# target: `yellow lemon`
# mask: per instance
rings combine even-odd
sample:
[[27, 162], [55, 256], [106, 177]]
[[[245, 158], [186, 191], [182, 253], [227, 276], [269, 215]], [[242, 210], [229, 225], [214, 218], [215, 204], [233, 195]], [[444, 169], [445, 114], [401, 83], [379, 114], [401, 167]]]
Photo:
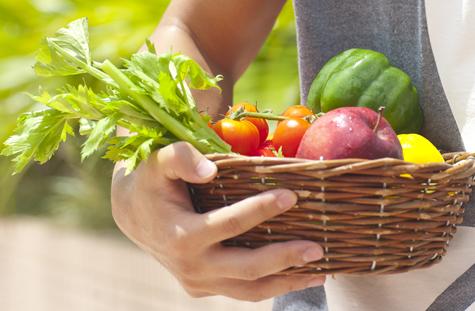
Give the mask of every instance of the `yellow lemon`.
[[441, 154], [438, 150], [429, 140], [422, 136], [418, 134], [399, 134], [398, 138], [401, 144], [403, 153], [403, 157], [405, 161], [415, 163], [443, 162], [445, 162]]

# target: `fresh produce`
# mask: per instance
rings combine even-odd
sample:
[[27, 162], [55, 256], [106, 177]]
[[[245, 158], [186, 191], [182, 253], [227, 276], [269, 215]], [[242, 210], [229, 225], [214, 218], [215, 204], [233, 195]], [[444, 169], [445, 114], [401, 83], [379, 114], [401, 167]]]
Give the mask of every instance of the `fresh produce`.
[[271, 157], [276, 157], [277, 153], [277, 152], [274, 147], [272, 141], [268, 140], [262, 144], [254, 155], [256, 156]]
[[401, 70], [391, 65], [385, 55], [376, 51], [360, 49], [350, 49], [339, 54], [328, 61], [317, 75], [311, 86], [308, 96], [308, 105], [314, 112], [327, 112], [337, 108], [349, 106], [363, 106], [376, 110], [381, 106], [385, 106], [384, 116], [389, 122], [397, 133], [416, 133], [421, 129], [423, 118], [416, 89], [412, 84], [409, 76]]
[[287, 108], [282, 115], [282, 116], [292, 118], [302, 118], [313, 115], [314, 114], [312, 110], [305, 106], [301, 105], [294, 105]]
[[374, 159], [388, 157], [397, 158], [402, 159], [402, 149], [395, 132], [387, 121], [382, 116], [371, 109], [364, 107], [346, 107], [333, 110], [318, 118], [311, 126], [303, 137], [295, 157], [309, 159], [324, 160], [348, 158]]
[[[233, 105], [224, 118], [213, 124], [210, 117], [198, 111], [190, 89], [204, 90], [218, 86], [221, 76], [211, 77], [193, 60], [178, 53], [157, 55], [153, 45], [147, 41], [148, 51], [137, 53], [124, 61], [124, 69], [119, 69], [108, 60], [102, 62], [94, 61], [90, 52], [87, 20], [83, 18], [72, 22], [53, 36], [46, 38], [37, 55], [35, 69], [38, 75], [47, 77], [71, 75], [87, 75], [103, 83], [96, 90], [85, 84], [86, 79], [77, 79], [77, 85], [68, 85], [54, 93], [43, 91], [38, 96], [31, 96], [38, 104], [46, 105], [46, 109], [23, 114], [18, 120], [16, 132], [5, 141], [1, 155], [14, 157], [15, 172], [20, 172], [31, 160], [43, 163], [51, 158], [61, 143], [76, 132], [87, 137], [82, 147], [81, 154], [83, 159], [100, 150], [105, 150], [104, 158], [114, 161], [126, 161], [126, 174], [130, 172], [154, 150], [178, 141], [187, 141], [203, 153], [227, 153], [234, 152], [249, 156], [279, 156], [317, 159], [360, 158], [372, 159], [385, 157], [402, 158], [403, 152], [398, 139], [391, 126], [381, 115], [370, 109], [386, 105], [385, 115], [397, 130], [413, 132], [421, 127], [422, 115], [415, 90], [406, 74], [391, 65], [383, 55], [373, 51], [353, 49], [336, 56], [321, 71], [313, 83], [309, 96], [309, 102], [317, 112], [327, 111], [322, 117], [303, 105], [290, 106], [282, 115], [275, 115], [270, 111], [259, 112], [255, 105], [244, 102]], [[435, 147], [422, 137], [413, 134], [399, 137], [404, 147], [404, 157], [411, 162], [430, 162], [443, 160]], [[125, 137], [114, 136], [117, 126], [127, 129], [133, 135]], [[276, 132], [269, 134], [268, 120], [278, 121]], [[337, 108], [346, 105], [369, 106]]]
[[227, 143], [231, 146], [232, 151], [244, 155], [255, 155], [259, 147], [260, 141], [259, 131], [254, 124], [247, 120], [236, 120], [225, 118], [218, 121], [218, 122], [212, 126], [216, 133]]
[[[77, 79], [77, 85], [64, 87], [54, 94], [44, 90], [39, 96], [31, 96], [35, 101], [48, 107], [48, 109], [23, 114], [18, 120], [15, 133], [5, 141], [1, 154], [5, 156], [14, 156], [15, 172], [19, 172], [32, 160], [43, 163], [49, 160], [62, 142], [75, 133], [73, 129], [79, 127], [79, 134], [88, 136], [80, 151], [83, 159], [106, 146], [105, 158], [114, 161], [126, 161], [127, 173], [133, 170], [140, 161], [146, 159], [153, 150], [177, 141], [187, 141], [203, 153], [228, 153], [232, 150], [207, 124], [208, 118], [199, 114], [189, 87], [202, 90], [218, 86], [221, 76], [211, 77], [193, 60], [183, 55], [169, 53], [157, 56], [151, 43], [147, 41], [148, 51], [138, 53], [125, 60], [125, 69], [119, 69], [108, 60], [101, 62], [94, 61], [90, 52], [87, 19], [83, 18], [73, 22], [57, 31], [54, 36], [46, 38], [37, 55], [34, 69], [38, 75], [48, 77], [86, 74], [102, 82], [101, 90], [95, 90], [85, 84], [84, 79]], [[129, 137], [115, 137], [116, 126], [124, 127], [134, 134]]]
[[281, 149], [282, 153], [285, 157], [294, 157], [296, 154], [303, 136], [310, 127], [310, 123], [304, 119], [298, 118], [294, 118], [290, 119], [284, 120], [279, 123], [274, 133], [272, 141], [274, 146], [277, 151]]
[[415, 163], [441, 162], [445, 162], [441, 154], [435, 146], [428, 140], [424, 137], [418, 134], [401, 134], [397, 136], [402, 146], [403, 158], [405, 161]]
[[[261, 144], [265, 142], [268, 136], [269, 132], [269, 127], [266, 120], [262, 118], [252, 117], [245, 117], [242, 119], [248, 121], [255, 125], [259, 132], [260, 140]], [[231, 116], [231, 114], [241, 111], [252, 112], [258, 112], [257, 107], [249, 103], [244, 102], [238, 103], [233, 105], [227, 113], [226, 116]]]

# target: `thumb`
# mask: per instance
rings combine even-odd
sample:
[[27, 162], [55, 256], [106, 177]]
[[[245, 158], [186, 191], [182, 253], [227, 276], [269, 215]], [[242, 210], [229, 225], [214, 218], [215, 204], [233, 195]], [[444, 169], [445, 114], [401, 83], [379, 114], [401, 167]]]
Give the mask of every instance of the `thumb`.
[[206, 183], [212, 180], [216, 176], [217, 168], [213, 162], [209, 160], [190, 144], [186, 142], [178, 142], [165, 147], [158, 152], [157, 157], [158, 170], [168, 179], [175, 180], [181, 179], [187, 182], [194, 183]]

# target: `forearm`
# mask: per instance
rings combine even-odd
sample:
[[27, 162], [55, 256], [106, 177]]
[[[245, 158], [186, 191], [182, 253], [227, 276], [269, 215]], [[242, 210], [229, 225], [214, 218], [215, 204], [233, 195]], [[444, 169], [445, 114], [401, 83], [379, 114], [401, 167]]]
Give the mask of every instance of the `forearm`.
[[219, 84], [222, 90], [213, 89], [206, 91], [192, 91], [200, 110], [205, 111], [209, 114], [214, 117], [225, 112], [227, 106], [231, 104], [232, 98], [233, 82], [227, 76], [225, 72], [216, 65], [210, 57], [206, 55], [202, 48], [199, 45], [191, 30], [178, 19], [173, 17], [169, 17], [165, 15], [153, 34], [150, 39], [155, 46], [157, 53], [171, 52], [180, 52], [194, 59], [207, 71], [212, 75], [223, 74], [225, 78]]
[[206, 111], [214, 117], [225, 112], [227, 106], [232, 103], [233, 86], [255, 57], [270, 31], [286, 0], [219, 0], [172, 0], [161, 21], [151, 38], [156, 45], [158, 52], [166, 52], [173, 51], [185, 54], [194, 59], [212, 75], [223, 74], [224, 80], [220, 83], [222, 94], [215, 90], [208, 92], [195, 92], [194, 94], [201, 109]]

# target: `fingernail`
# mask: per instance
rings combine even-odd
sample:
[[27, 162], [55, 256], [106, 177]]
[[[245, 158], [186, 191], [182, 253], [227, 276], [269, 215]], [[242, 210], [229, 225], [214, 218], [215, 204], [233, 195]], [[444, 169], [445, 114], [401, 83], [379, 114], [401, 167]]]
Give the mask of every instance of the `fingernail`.
[[311, 247], [307, 249], [306, 249], [302, 257], [305, 262], [309, 262], [316, 261], [322, 258], [323, 254], [321, 248], [317, 247]]
[[285, 210], [289, 209], [297, 203], [297, 195], [294, 193], [289, 191], [285, 191], [285, 192], [280, 193], [277, 198], [277, 205], [279, 209]]
[[320, 286], [324, 283], [322, 283], [322, 279], [321, 277], [317, 277], [309, 281], [308, 285], [307, 283], [307, 288], [316, 287]]
[[200, 177], [205, 178], [210, 176], [214, 174], [216, 170], [216, 167], [214, 163], [206, 159], [202, 159], [198, 164], [196, 168], [197, 173]]

